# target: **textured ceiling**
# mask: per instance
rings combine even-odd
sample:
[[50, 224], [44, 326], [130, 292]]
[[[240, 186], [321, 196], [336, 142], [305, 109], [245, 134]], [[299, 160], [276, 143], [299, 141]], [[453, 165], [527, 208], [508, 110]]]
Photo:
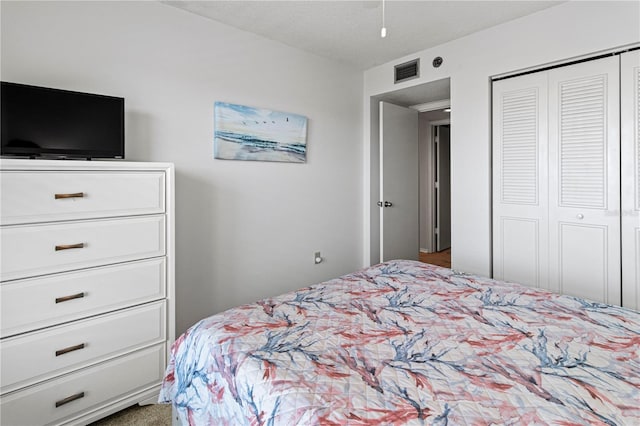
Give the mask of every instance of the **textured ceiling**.
[[294, 47], [349, 64], [363, 70], [398, 58], [466, 35], [561, 3], [561, 1], [425, 1], [386, 0], [385, 18], [388, 35], [383, 40], [380, 36], [382, 17], [382, 1], [244, 1], [165, 1], [161, 2]]

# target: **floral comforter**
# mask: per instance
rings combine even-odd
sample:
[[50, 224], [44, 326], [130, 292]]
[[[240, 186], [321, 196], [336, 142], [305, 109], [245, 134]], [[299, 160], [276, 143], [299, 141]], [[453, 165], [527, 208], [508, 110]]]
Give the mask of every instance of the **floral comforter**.
[[640, 425], [640, 312], [470, 275], [412, 261], [392, 261], [287, 294], [229, 310], [198, 322], [175, 342], [159, 400], [173, 403], [183, 425], [396, 425], [573, 424]]

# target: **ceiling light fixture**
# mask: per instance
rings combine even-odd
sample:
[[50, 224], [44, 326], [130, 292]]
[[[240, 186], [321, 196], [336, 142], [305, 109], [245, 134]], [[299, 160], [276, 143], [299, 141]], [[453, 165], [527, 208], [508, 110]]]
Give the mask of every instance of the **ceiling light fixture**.
[[382, 0], [382, 26], [380, 36], [381, 34], [381, 38], [385, 38], [387, 34], [387, 30], [385, 26], [385, 0]]

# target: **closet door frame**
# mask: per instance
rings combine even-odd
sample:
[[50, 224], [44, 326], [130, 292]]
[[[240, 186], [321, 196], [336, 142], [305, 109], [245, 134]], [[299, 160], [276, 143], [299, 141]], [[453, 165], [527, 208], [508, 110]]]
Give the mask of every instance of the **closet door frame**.
[[626, 52], [620, 55], [621, 95], [621, 168], [622, 184], [621, 225], [622, 247], [622, 301], [624, 307], [640, 310], [640, 49], [630, 52]]

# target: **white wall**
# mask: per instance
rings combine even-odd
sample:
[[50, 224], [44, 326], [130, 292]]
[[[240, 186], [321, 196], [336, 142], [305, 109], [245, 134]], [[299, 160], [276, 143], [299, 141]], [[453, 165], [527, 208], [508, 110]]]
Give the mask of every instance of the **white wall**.
[[[330, 61], [156, 2], [1, 2], [1, 80], [126, 97], [126, 158], [130, 160], [175, 162], [176, 170], [177, 332], [182, 332], [196, 320], [229, 307], [318, 282], [359, 268], [362, 256], [362, 166], [361, 125], [362, 73]], [[213, 103], [217, 100], [302, 114], [308, 117], [308, 164], [265, 163], [216, 160], [212, 159]], [[320, 249], [327, 260], [321, 265], [313, 265], [313, 253]]]
[[420, 232], [419, 245], [420, 250], [429, 253], [435, 251], [433, 238], [434, 210], [433, 200], [434, 196], [433, 192], [434, 180], [432, 177], [435, 174], [432, 130], [428, 116], [429, 112], [419, 114], [418, 132], [419, 158], [419, 211], [419, 234]]
[[[364, 197], [365, 219], [363, 235], [365, 248], [371, 244], [369, 216], [367, 212], [376, 201], [369, 199], [370, 151], [370, 126], [367, 108], [369, 97], [445, 78], [451, 77], [451, 99], [452, 225], [452, 268], [488, 276], [491, 272], [491, 174], [490, 111], [491, 76], [599, 52], [608, 49], [640, 42], [640, 3], [635, 1], [621, 2], [606, 1], [598, 2], [575, 1], [563, 4], [406, 57], [365, 71], [364, 111], [365, 186]], [[409, 82], [393, 85], [393, 66], [417, 57], [421, 60], [421, 76]], [[444, 62], [440, 68], [435, 69], [431, 66], [432, 58], [442, 55]], [[364, 264], [369, 263], [368, 251], [364, 251]]]

